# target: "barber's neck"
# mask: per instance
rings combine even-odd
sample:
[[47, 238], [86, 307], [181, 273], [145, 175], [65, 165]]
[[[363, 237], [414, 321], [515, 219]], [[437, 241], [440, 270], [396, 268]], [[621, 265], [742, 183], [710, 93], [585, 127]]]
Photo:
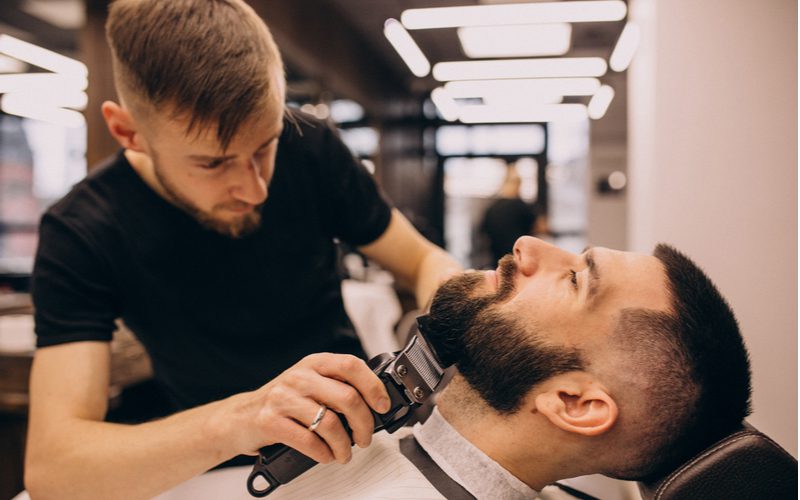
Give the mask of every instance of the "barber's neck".
[[551, 425], [545, 416], [524, 408], [512, 415], [503, 415], [493, 410], [472, 390], [464, 379], [457, 375], [437, 401], [438, 409], [447, 422], [466, 439], [516, 477], [535, 490], [540, 491], [547, 485], [561, 479], [592, 473], [584, 467], [585, 459], [579, 452], [579, 442]]
[[171, 199], [159, 180], [155, 172], [155, 166], [151, 158], [144, 153], [134, 151], [130, 149], [124, 149], [124, 155], [133, 169], [144, 182], [147, 185], [160, 196], [168, 201]]

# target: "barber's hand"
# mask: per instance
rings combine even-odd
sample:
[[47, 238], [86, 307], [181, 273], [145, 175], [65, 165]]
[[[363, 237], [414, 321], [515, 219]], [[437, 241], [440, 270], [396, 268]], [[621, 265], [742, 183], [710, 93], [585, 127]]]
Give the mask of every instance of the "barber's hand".
[[[351, 439], [333, 410], [344, 415], [352, 432], [352, 440], [362, 448], [371, 444], [374, 421], [368, 405], [380, 413], [388, 411], [390, 404], [384, 385], [362, 360], [354, 356], [341, 354], [321, 353], [307, 356], [257, 391], [237, 395], [224, 401], [228, 406], [222, 414], [231, 419], [226, 423], [215, 418], [216, 423], [225, 429], [229, 445], [234, 446], [233, 454], [257, 454], [260, 447], [282, 442], [321, 463], [327, 463], [333, 460], [346, 464], [351, 458]], [[320, 408], [320, 404], [329, 407], [315, 431], [308, 430]]]

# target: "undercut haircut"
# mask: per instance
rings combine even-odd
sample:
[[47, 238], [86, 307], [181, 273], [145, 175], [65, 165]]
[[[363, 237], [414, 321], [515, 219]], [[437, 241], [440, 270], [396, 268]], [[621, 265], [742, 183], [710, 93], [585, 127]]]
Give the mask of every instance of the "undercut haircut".
[[133, 101], [130, 106], [145, 106], [144, 112], [155, 110], [170, 112], [170, 118], [188, 117], [187, 135], [213, 126], [224, 151], [241, 127], [276, 101], [282, 110], [285, 84], [284, 69], [280, 54], [266, 25], [250, 7], [241, 0], [117, 0], [110, 5], [105, 34], [112, 50], [115, 84], [120, 97]]
[[653, 254], [665, 266], [672, 309], [671, 314], [641, 309], [628, 309], [623, 312], [611, 340], [613, 348], [625, 359], [633, 373], [643, 380], [644, 414], [629, 426], [645, 426], [636, 440], [638, 444], [615, 469], [605, 472], [614, 477], [631, 480], [651, 480], [662, 476], [723, 437], [734, 431], [751, 412], [751, 391], [749, 358], [733, 311], [706, 274], [685, 255], [668, 245], [659, 244]]

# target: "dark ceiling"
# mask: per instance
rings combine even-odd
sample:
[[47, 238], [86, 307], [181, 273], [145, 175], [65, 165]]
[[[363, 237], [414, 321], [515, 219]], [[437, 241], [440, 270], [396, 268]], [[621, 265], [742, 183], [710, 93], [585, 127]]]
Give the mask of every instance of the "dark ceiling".
[[[327, 93], [355, 99], [374, 111], [381, 109], [387, 101], [421, 97], [440, 84], [430, 76], [423, 78], [414, 77], [383, 35], [384, 22], [390, 18], [399, 19], [404, 10], [413, 8], [440, 7], [486, 3], [511, 3], [515, 0], [246, 0], [267, 20], [284, 54], [289, 72], [291, 89], [298, 98], [316, 99]], [[79, 32], [56, 27], [20, 8], [25, 0], [0, 0], [0, 30], [16, 35], [27, 34], [25, 38], [62, 53], [78, 57]], [[571, 48], [565, 57], [594, 56], [608, 58], [624, 25], [624, 21], [599, 23], [573, 23]], [[414, 30], [410, 33], [432, 64], [443, 61], [466, 60], [454, 28], [446, 29]], [[108, 0], [83, 0], [92, 9], [105, 9]], [[45, 3], [73, 2], [76, 0], [36, 0]]]

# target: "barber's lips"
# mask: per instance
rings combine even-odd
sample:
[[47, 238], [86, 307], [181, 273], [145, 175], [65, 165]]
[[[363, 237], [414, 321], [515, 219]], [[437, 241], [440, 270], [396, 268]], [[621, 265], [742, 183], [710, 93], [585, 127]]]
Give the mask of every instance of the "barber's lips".
[[244, 214], [251, 213], [255, 209], [255, 205], [232, 205], [230, 206], [226, 206], [225, 209], [231, 212], [238, 214]]

